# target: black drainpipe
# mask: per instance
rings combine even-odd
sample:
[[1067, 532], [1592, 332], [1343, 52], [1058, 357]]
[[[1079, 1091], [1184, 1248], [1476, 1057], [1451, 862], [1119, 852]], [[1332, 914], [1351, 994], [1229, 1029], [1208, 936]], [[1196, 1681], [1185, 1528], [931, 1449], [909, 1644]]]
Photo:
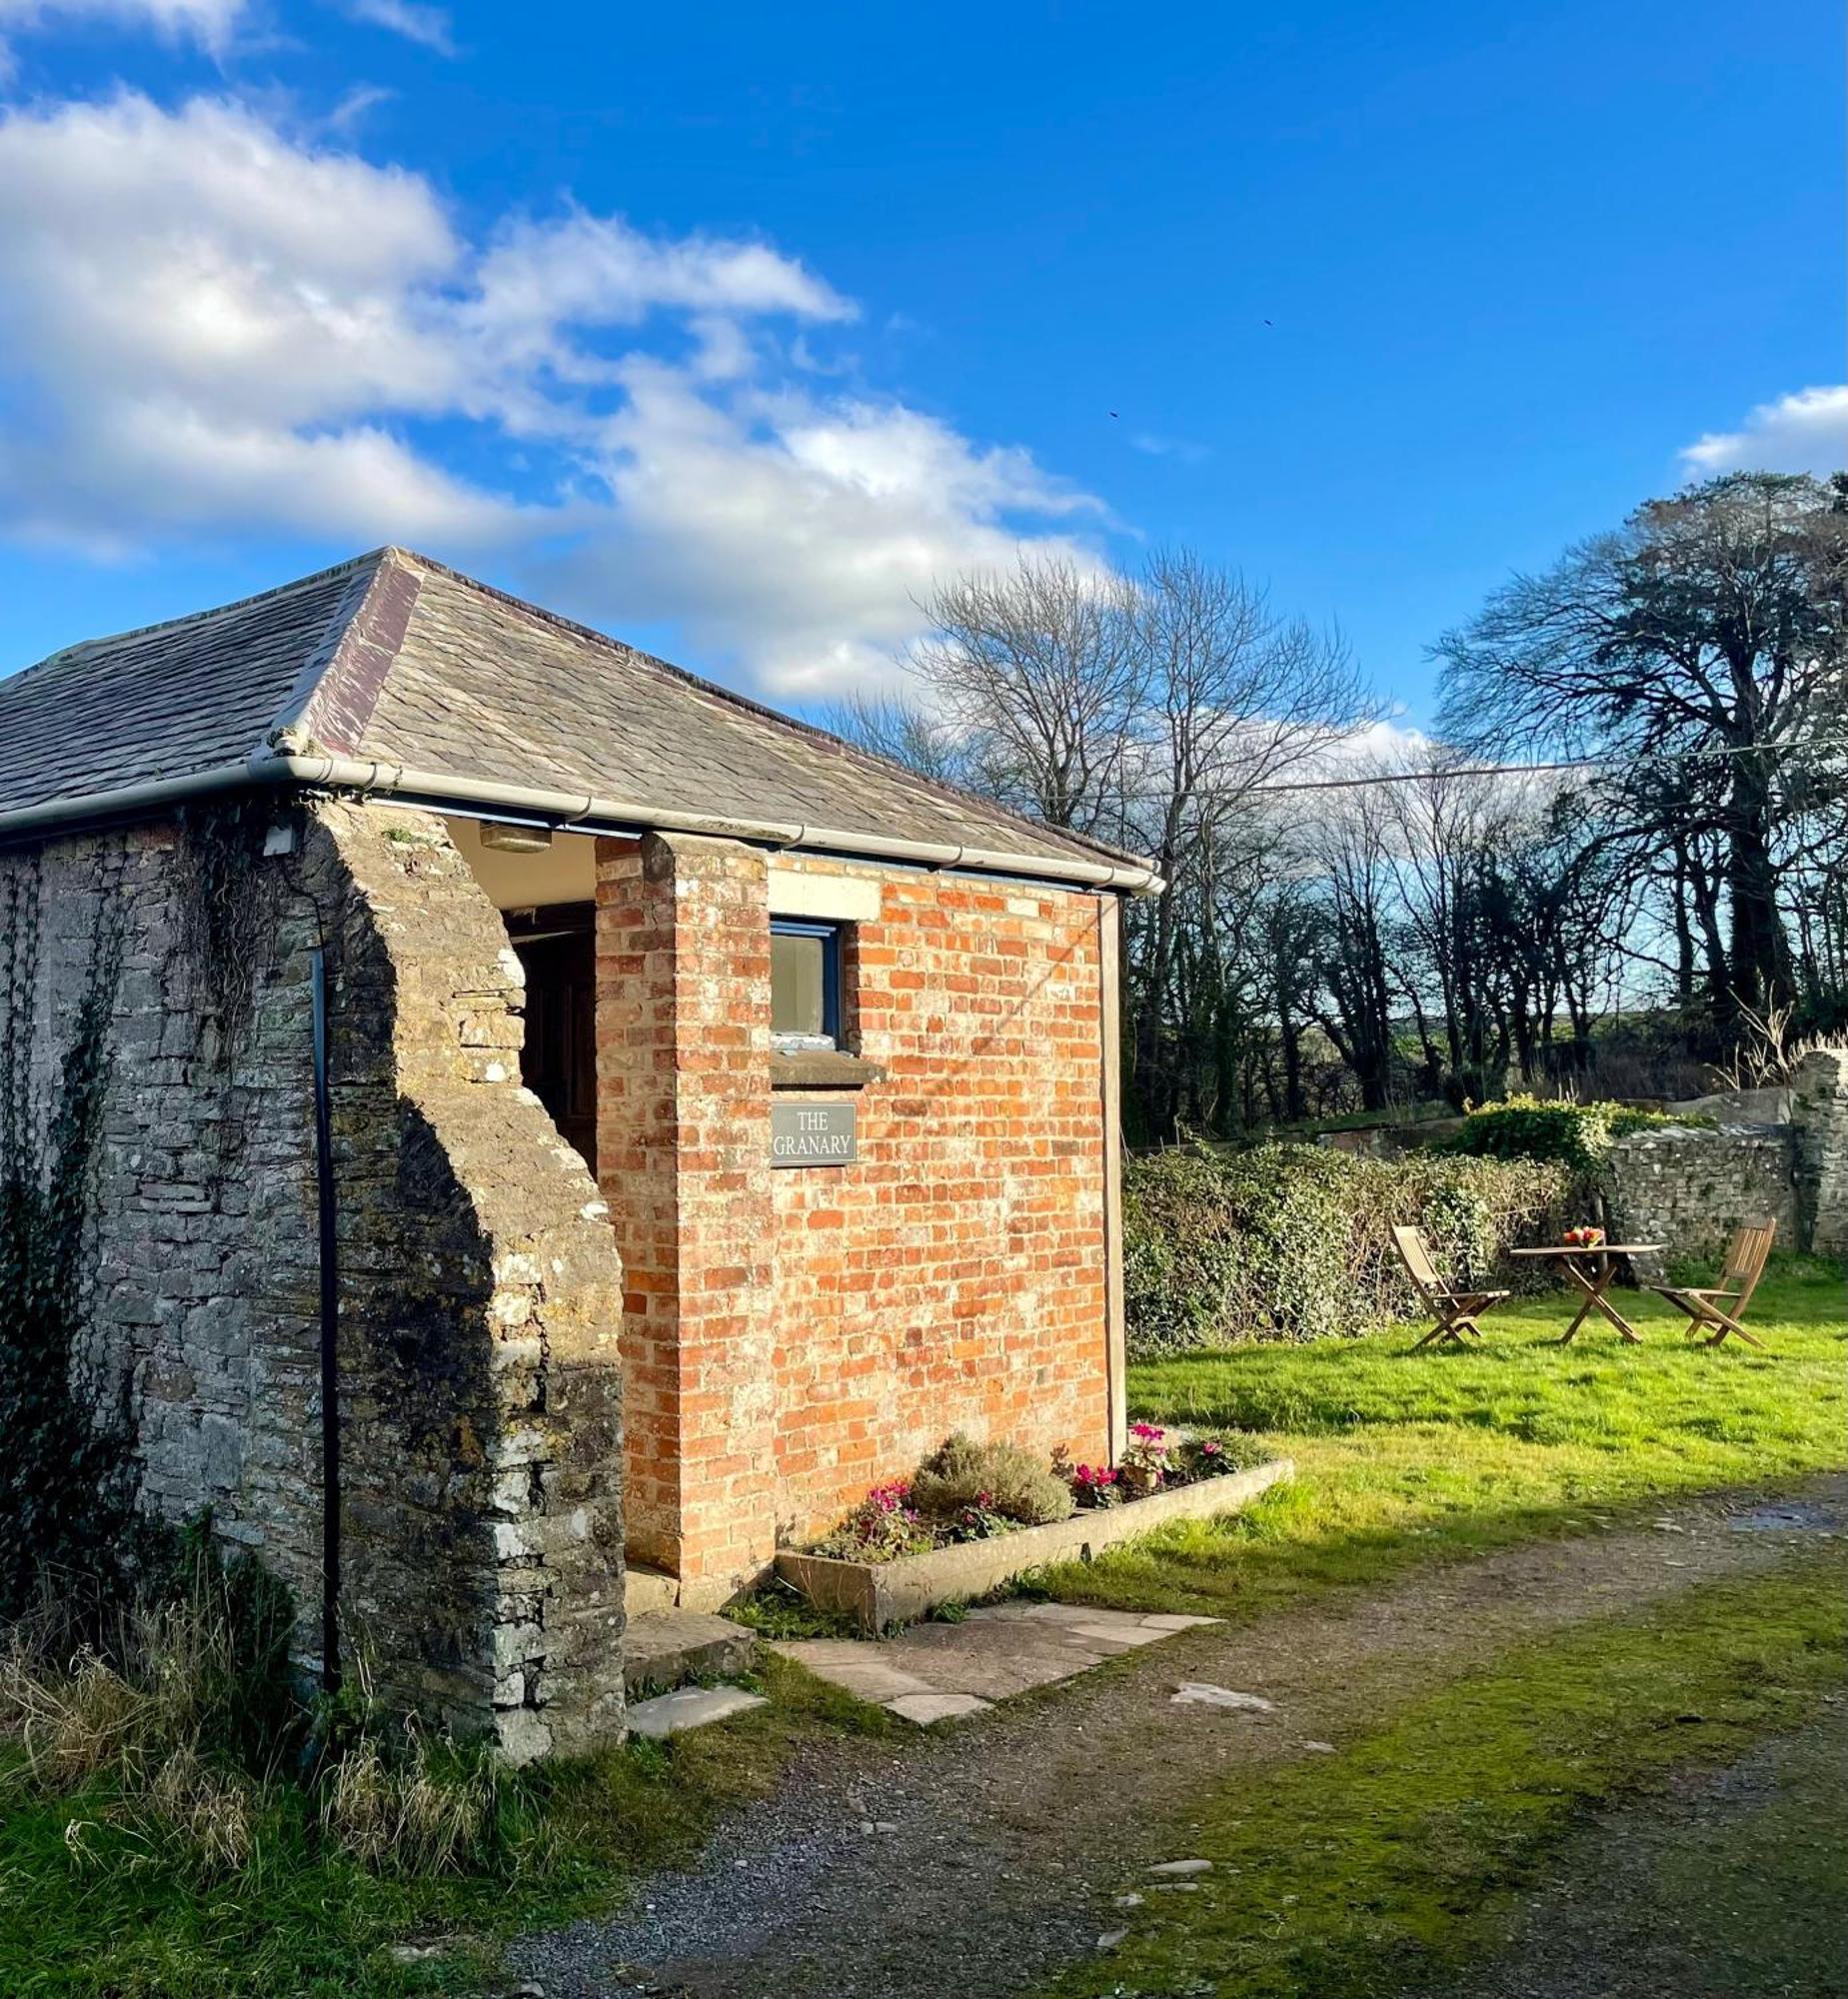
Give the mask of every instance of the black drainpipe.
[[332, 1148], [326, 950], [319, 943], [311, 949], [314, 1102], [319, 1229], [319, 1310], [323, 1493], [322, 1686], [328, 1694], [338, 1693], [341, 1685], [339, 1608], [341, 1487], [338, 1394], [338, 1285], [336, 1193]]

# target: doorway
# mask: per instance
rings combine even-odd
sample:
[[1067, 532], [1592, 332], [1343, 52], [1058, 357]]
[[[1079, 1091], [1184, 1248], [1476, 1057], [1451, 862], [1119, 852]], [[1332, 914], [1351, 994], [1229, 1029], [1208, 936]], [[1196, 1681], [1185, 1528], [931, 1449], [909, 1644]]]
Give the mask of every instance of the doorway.
[[526, 976], [525, 1042], [522, 1057], [522, 1080], [539, 1098], [564, 1136], [596, 1174], [596, 996], [594, 903], [587, 902], [504, 912], [510, 943], [521, 961]]

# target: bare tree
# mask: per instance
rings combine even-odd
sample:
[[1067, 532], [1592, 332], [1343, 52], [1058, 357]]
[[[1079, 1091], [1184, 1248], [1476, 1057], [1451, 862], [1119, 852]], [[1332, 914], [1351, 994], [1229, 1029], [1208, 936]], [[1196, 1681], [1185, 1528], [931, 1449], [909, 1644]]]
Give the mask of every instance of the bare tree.
[[1163, 1136], [1176, 1127], [1186, 1097], [1189, 1076], [1207, 1056], [1215, 1030], [1188, 1006], [1178, 985], [1181, 940], [1210, 955], [1213, 990], [1227, 993], [1227, 935], [1219, 909], [1227, 870], [1249, 874], [1248, 857], [1268, 838], [1259, 789], [1317, 758], [1365, 717], [1360, 681], [1341, 638], [1275, 615], [1262, 592], [1188, 551], [1159, 551], [1149, 558], [1133, 599], [1143, 667], [1122, 839], [1152, 856], [1166, 888], [1134, 918], [1131, 996], [1134, 1079], [1151, 1131]]
[[937, 713], [894, 694], [856, 694], [824, 710], [823, 726], [861, 747], [903, 765], [935, 782], [980, 790], [986, 773], [978, 765], [973, 746]]
[[1255, 865], [1267, 836], [1254, 794], [1354, 728], [1364, 709], [1357, 675], [1339, 637], [1275, 615], [1260, 591], [1187, 551], [1161, 551], [1133, 579], [1085, 569], [1067, 560], [1022, 557], [1008, 573], [957, 578], [926, 600], [931, 632], [910, 663], [910, 698], [854, 704], [831, 718], [843, 733], [931, 775], [952, 778], [1044, 821], [1150, 855], [1165, 885], [1153, 900], [1132, 906], [1125, 929], [1129, 1076], [1142, 1132], [1167, 1137], [1184, 1121], [1215, 1120], [1247, 1087], [1259, 990], [1247, 937], [1266, 876]]
[[1656, 836], [1715, 834], [1724, 848], [1725, 964], [1710, 964], [1711, 982], [1730, 1015], [1792, 999], [1796, 973], [1780, 899], [1779, 842], [1819, 719], [1838, 705], [1848, 646], [1848, 516], [1842, 485], [1768, 474], [1736, 474], [1642, 507], [1620, 531], [1585, 542], [1545, 576], [1515, 578], [1469, 626], [1444, 638], [1446, 723], [1459, 741], [1500, 749], [1518, 743], [1618, 759], [1651, 783], [1663, 760], [1713, 760], [1714, 782], [1693, 788], [1707, 816], [1653, 825]]
[[1316, 1003], [1318, 1021], [1358, 1081], [1362, 1109], [1381, 1110], [1391, 1101], [1397, 1053], [1392, 997], [1390, 915], [1392, 884], [1392, 860], [1387, 819], [1379, 789], [1358, 789], [1333, 796], [1334, 805], [1305, 826], [1305, 842], [1319, 869], [1326, 909], [1315, 969], [1321, 997]]
[[1110, 571], [1085, 569], [1067, 558], [1022, 555], [1009, 573], [968, 575], [938, 586], [924, 604], [932, 628], [911, 667], [933, 740], [957, 744], [969, 778], [990, 795], [1051, 825], [1109, 839], [1121, 833], [1123, 771], [1144, 697], [1146, 669], [1133, 585]]

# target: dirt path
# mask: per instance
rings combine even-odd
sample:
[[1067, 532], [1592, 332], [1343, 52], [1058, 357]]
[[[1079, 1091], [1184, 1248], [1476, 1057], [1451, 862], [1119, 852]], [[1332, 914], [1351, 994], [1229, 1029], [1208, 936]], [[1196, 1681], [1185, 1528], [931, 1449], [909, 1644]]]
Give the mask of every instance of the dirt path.
[[1810, 1728], [1771, 1743], [1726, 1770], [1681, 1773], [1661, 1794], [1600, 1815], [1545, 1890], [1533, 1899], [1511, 1948], [1467, 1977], [1418, 1999], [1841, 1999], [1848, 1991], [1848, 1702], [1836, 1701]]
[[[1184, 1798], [1237, 1771], [1307, 1754], [1306, 1742], [1349, 1739], [1418, 1688], [1439, 1684], [1529, 1637], [1659, 1600], [1705, 1579], [1762, 1571], [1818, 1529], [1848, 1532], [1848, 1477], [1818, 1484], [1788, 1521], [1774, 1511], [1745, 1531], [1738, 1497], [1678, 1505], [1644, 1528], [1596, 1531], [1431, 1571], [1379, 1594], [1279, 1616], [1248, 1628], [1201, 1628], [905, 1748], [864, 1741], [827, 1743], [799, 1757], [776, 1795], [724, 1828], [693, 1871], [655, 1877], [617, 1918], [523, 1940], [510, 1962], [557, 1999], [655, 1993], [729, 1999], [911, 1999], [954, 1990], [963, 1999], [994, 1999], [1031, 1988], [1113, 1926], [1110, 1901], [1151, 1863], [1184, 1853]], [[1274, 1701], [1272, 1715], [1170, 1704], [1177, 1682], [1203, 1678]]]

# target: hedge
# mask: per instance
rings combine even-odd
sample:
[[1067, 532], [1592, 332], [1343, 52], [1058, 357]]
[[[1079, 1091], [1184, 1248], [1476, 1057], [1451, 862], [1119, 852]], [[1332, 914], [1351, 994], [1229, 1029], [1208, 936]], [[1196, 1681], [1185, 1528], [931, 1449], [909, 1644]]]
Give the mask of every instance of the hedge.
[[1577, 1182], [1559, 1163], [1448, 1156], [1427, 1151], [1387, 1159], [1304, 1145], [1269, 1144], [1235, 1154], [1187, 1148], [1127, 1161], [1123, 1187], [1125, 1300], [1129, 1348], [1135, 1357], [1252, 1340], [1298, 1341], [1359, 1332], [1418, 1311], [1387, 1231], [1393, 1222], [1413, 1222], [1425, 1231], [1440, 1267], [1457, 1278], [1534, 1281], [1530, 1271], [1505, 1264], [1504, 1251], [1522, 1241], [1553, 1239], [1574, 1219]]
[[1552, 1160], [1566, 1166], [1588, 1184], [1601, 1184], [1607, 1175], [1612, 1140], [1634, 1131], [1677, 1123], [1712, 1124], [1712, 1118], [1696, 1114], [1678, 1118], [1609, 1101], [1577, 1102], [1536, 1098], [1528, 1093], [1470, 1108], [1457, 1131], [1435, 1141], [1433, 1149], [1486, 1158]]

